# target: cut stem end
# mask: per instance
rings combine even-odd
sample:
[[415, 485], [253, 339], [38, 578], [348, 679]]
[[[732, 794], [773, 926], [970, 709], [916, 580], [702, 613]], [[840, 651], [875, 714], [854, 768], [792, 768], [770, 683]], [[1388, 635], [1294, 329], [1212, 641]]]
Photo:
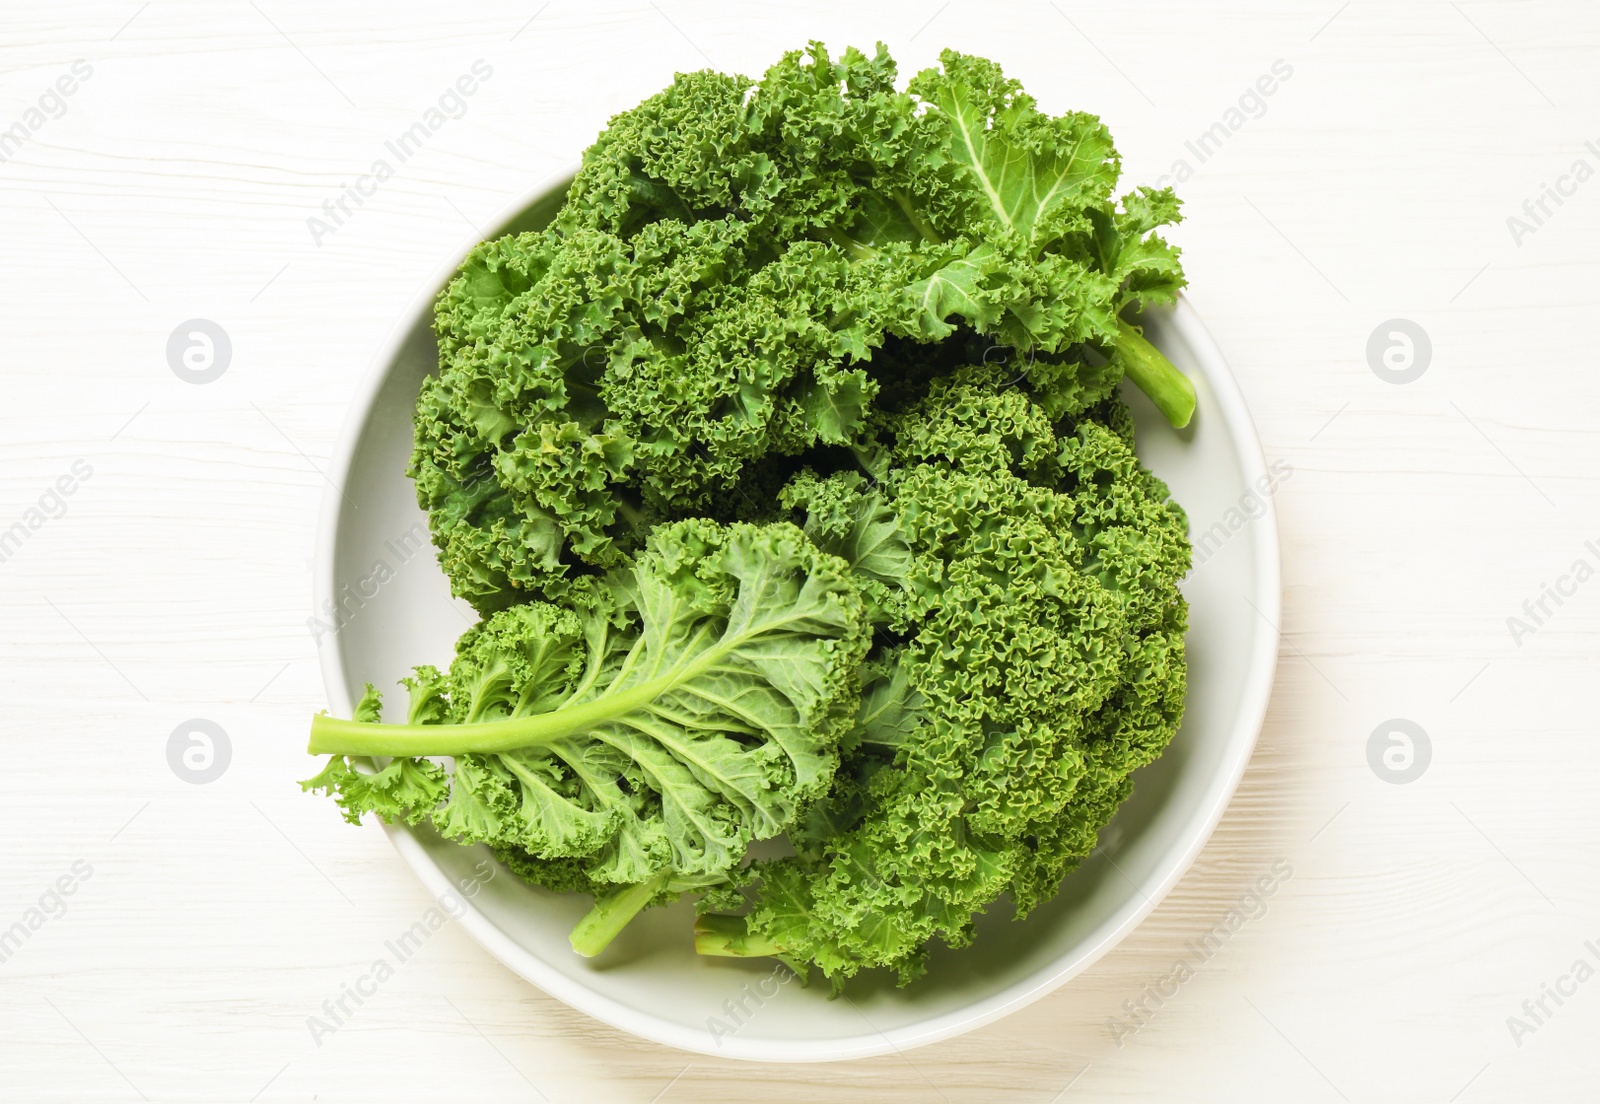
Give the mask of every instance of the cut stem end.
[[745, 917], [720, 914], [705, 914], [697, 919], [695, 927], [695, 953], [706, 956], [737, 957], [763, 957], [780, 955], [783, 949], [767, 938], [750, 934]]
[[1190, 423], [1196, 408], [1196, 393], [1192, 382], [1130, 324], [1119, 318], [1116, 350], [1128, 378], [1146, 394], [1173, 427], [1182, 428]]

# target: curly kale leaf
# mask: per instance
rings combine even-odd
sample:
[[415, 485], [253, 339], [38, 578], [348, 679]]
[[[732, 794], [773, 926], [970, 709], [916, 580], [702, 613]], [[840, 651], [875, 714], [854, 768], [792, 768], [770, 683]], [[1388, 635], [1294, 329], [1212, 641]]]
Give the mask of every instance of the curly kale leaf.
[[712, 72], [680, 74], [669, 88], [614, 118], [587, 153], [553, 226], [479, 245], [438, 299], [435, 316], [441, 368], [419, 395], [412, 473], [454, 591], [489, 612], [526, 597], [558, 599], [575, 578], [622, 564], [657, 522], [705, 514], [764, 463], [829, 445], [854, 446], [902, 384], [895, 346], [983, 340], [1027, 359], [1029, 382], [1048, 391], [1061, 375], [1127, 372], [1180, 425], [1193, 409], [1192, 389], [1118, 312], [1171, 298], [1183, 281], [1177, 253], [1155, 231], [1178, 218], [1172, 193], [1145, 189], [1114, 199], [1120, 161], [1103, 125], [1084, 113], [1049, 116], [993, 63], [951, 52], [900, 91], [888, 52], [830, 54], [818, 43], [783, 56], [758, 82]]
[[[441, 833], [462, 842], [480, 842], [549, 866], [554, 884], [571, 889], [581, 873], [612, 920], [670, 894], [726, 881], [751, 841], [781, 834], [831, 784], [839, 742], [857, 708], [860, 664], [869, 642], [864, 610], [843, 562], [818, 550], [791, 524], [731, 526], [693, 519], [657, 528], [631, 567], [572, 590], [564, 604], [530, 603], [503, 610], [463, 635], [449, 673], [418, 668], [406, 725], [378, 724], [375, 692], [369, 691], [355, 720], [314, 719], [309, 750], [333, 755], [325, 771], [303, 785], [333, 794], [352, 820], [370, 810], [385, 819], [431, 820]], [[375, 775], [358, 769], [350, 760], [364, 756], [393, 756]], [[454, 756], [449, 773], [424, 757]]]
[[824, 545], [844, 551], [869, 532], [874, 562], [902, 564], [897, 580], [870, 574], [861, 583], [885, 632], [865, 668], [863, 702], [831, 795], [791, 832], [796, 857], [755, 864], [758, 891], [748, 916], [708, 918], [701, 926], [703, 954], [772, 954], [816, 964], [837, 984], [865, 967], [890, 967], [906, 982], [918, 975], [931, 940], [961, 947], [973, 939], [973, 918], [1008, 891], [1021, 916], [1054, 893], [1062, 878], [1095, 846], [1096, 834], [1130, 791], [1129, 773], [1158, 755], [1177, 729], [1183, 706], [1185, 605], [1176, 585], [1190, 566], [1185, 517], [1134, 455], [1125, 409], [1109, 398], [1091, 416], [1057, 424], [1019, 388], [998, 389], [999, 373], [980, 367], [934, 384], [925, 402], [891, 423], [893, 465], [876, 486], [848, 473], [798, 476], [784, 495]]

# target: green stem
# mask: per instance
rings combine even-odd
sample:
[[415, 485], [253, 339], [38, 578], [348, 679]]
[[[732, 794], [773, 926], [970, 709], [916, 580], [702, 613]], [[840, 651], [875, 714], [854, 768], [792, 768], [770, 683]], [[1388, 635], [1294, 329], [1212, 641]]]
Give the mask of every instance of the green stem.
[[571, 931], [570, 942], [575, 952], [586, 957], [593, 957], [602, 951], [622, 930], [664, 887], [671, 874], [670, 867], [646, 882], [626, 886], [615, 892], [602, 896], [597, 895], [594, 906]]
[[905, 191], [901, 189], [895, 189], [892, 194], [897, 204], [916, 230], [930, 243], [936, 245], [943, 244], [942, 240], [918, 213]]
[[695, 947], [697, 954], [708, 956], [739, 957], [760, 957], [780, 955], [783, 949], [767, 938], [749, 933], [745, 917], [720, 914], [704, 914], [697, 919], [695, 927]]
[[876, 258], [879, 254], [877, 250], [854, 239], [837, 228], [831, 228], [823, 233], [825, 239], [839, 246], [854, 260], [870, 260]]
[[643, 530], [649, 527], [646, 524], [647, 516], [643, 510], [631, 504], [621, 497], [616, 497], [615, 502], [617, 511], [628, 525], [637, 530]]
[[1174, 367], [1168, 359], [1128, 323], [1119, 318], [1116, 348], [1128, 378], [1146, 394], [1174, 428], [1182, 428], [1188, 424], [1196, 409], [1196, 394], [1191, 381]]
[[394, 725], [338, 719], [321, 713], [313, 718], [308, 753], [331, 754], [404, 757], [425, 756], [453, 756], [469, 753], [496, 753], [550, 744], [639, 709], [720, 659], [723, 649], [712, 649], [693, 663], [619, 692], [605, 694], [588, 702], [540, 714], [484, 723]]

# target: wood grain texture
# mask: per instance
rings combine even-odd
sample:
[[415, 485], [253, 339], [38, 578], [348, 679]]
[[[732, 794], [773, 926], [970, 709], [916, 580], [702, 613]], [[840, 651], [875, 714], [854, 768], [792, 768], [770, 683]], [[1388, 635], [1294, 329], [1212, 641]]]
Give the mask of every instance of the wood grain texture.
[[[94, 73], [0, 168], [5, 342], [0, 379], [0, 530], [21, 517], [79, 459], [93, 472], [0, 568], [2, 930], [79, 862], [92, 868], [56, 916], [0, 965], [0, 1096], [9, 1101], [683, 1101], [1482, 1101], [1578, 1098], [1599, 1072], [1600, 983], [1584, 984], [1518, 1045], [1506, 1023], [1600, 939], [1600, 755], [1593, 737], [1600, 582], [1588, 582], [1520, 642], [1505, 624], [1600, 539], [1600, 373], [1595, 373], [1600, 179], [1587, 182], [1519, 243], [1505, 221], [1599, 142], [1600, 9], [1573, 0], [1437, 2], [890, 4], [573, 3], [43, 2], [15, 0], [0, 17], [0, 130], [82, 58]], [[350, 397], [382, 337], [444, 257], [511, 198], [571, 163], [608, 116], [705, 63], [750, 72], [811, 37], [839, 46], [885, 40], [909, 72], [950, 44], [1001, 60], [1047, 108], [1098, 111], [1116, 133], [1129, 182], [1152, 182], [1187, 157], [1185, 248], [1193, 300], [1237, 372], [1269, 454], [1295, 469], [1278, 494], [1286, 584], [1282, 664], [1261, 744], [1235, 801], [1200, 860], [1142, 927], [1072, 984], [999, 1024], [904, 1056], [816, 1067], [760, 1066], [688, 1056], [623, 1036], [543, 996], [448, 926], [320, 1047], [305, 1023], [429, 904], [377, 830], [353, 831], [296, 789], [306, 717], [323, 703], [310, 615], [310, 558], [325, 466]], [[478, 58], [494, 68], [477, 95], [333, 234], [316, 242], [306, 225]], [[1123, 1038], [1108, 1027], [1280, 858], [1294, 871], [1261, 913]], [[227, 374], [203, 387], [178, 381], [164, 360], [168, 333], [195, 316], [220, 322], [235, 347]], [[1432, 367], [1404, 387], [1381, 382], [1366, 364], [1368, 334], [1395, 316], [1417, 321], [1432, 338]], [[167, 767], [167, 735], [194, 716], [223, 726], [234, 758], [218, 782], [190, 786]], [[1387, 785], [1366, 764], [1369, 733], [1398, 716], [1430, 733], [1434, 760], [1417, 782]], [[1203, 164], [1186, 150], [1279, 58], [1294, 72]]]

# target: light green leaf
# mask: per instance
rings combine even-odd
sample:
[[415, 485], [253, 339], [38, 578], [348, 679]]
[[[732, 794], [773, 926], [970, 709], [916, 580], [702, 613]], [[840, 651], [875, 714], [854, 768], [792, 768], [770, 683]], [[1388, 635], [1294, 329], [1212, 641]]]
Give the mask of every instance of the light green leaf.
[[[838, 739], [855, 710], [859, 661], [868, 644], [863, 609], [843, 561], [820, 552], [792, 525], [722, 527], [699, 519], [658, 528], [632, 569], [577, 595], [569, 610], [537, 602], [500, 612], [464, 636], [449, 678], [451, 722], [390, 726], [320, 717], [313, 723], [312, 749], [342, 755], [394, 755], [401, 764], [420, 756], [458, 756], [448, 804], [434, 817], [441, 831], [459, 839], [520, 847], [536, 857], [591, 857], [597, 881], [636, 882], [669, 868], [675, 875], [714, 875], [739, 863], [749, 841], [783, 832], [799, 808], [826, 789], [836, 764]], [[347, 776], [329, 776], [324, 783], [337, 789]]]
[[909, 328], [914, 335], [929, 341], [942, 340], [955, 332], [956, 326], [946, 320], [957, 314], [975, 329], [983, 330], [997, 322], [1002, 314], [1001, 308], [983, 293], [983, 283], [994, 271], [999, 258], [995, 250], [986, 245], [978, 247], [966, 256], [957, 258], [905, 290], [905, 301], [909, 308]]
[[896, 655], [887, 673], [878, 677], [866, 687], [853, 729], [846, 739], [848, 746], [865, 743], [896, 749], [910, 743], [927, 718], [923, 696], [910, 682], [904, 665]]
[[876, 388], [863, 370], [856, 369], [832, 373], [812, 383], [800, 396], [801, 406], [807, 420], [822, 441], [829, 444], [847, 444], [854, 440], [865, 425], [865, 413]]
[[936, 106], [949, 128], [948, 157], [967, 175], [998, 225], [1030, 242], [1059, 209], [1081, 206], [1087, 198], [1108, 194], [1116, 179], [1119, 164], [1108, 132], [1096, 117], [1076, 112], [1053, 118], [1040, 113], [1015, 82], [1006, 80], [994, 63], [945, 51], [943, 73], [922, 73], [912, 89]]

